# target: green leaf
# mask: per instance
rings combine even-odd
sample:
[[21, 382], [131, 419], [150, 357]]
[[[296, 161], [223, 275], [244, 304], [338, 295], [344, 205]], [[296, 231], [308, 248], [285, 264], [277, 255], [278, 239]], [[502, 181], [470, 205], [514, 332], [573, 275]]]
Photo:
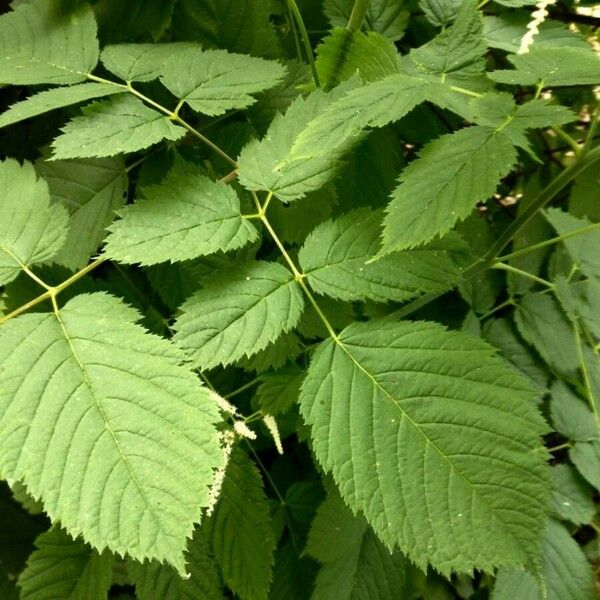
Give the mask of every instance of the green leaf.
[[305, 376], [305, 371], [295, 366], [291, 366], [276, 371], [264, 374], [260, 376], [260, 383], [256, 391], [256, 398], [261, 410], [265, 413], [276, 416], [286, 412], [297, 402], [299, 397], [301, 384]]
[[183, 354], [166, 340], [148, 334], [137, 323], [139, 313], [112, 296], [98, 293], [77, 296], [56, 313], [29, 314], [10, 321], [0, 328], [0, 361], [4, 367], [0, 375], [0, 469], [9, 481], [23, 480], [33, 498], [42, 500], [46, 511], [53, 521], [59, 520], [70, 535], [79, 536], [101, 552], [104, 548], [142, 560], [148, 558], [169, 562], [184, 573], [183, 551], [202, 507], [208, 505], [213, 472], [223, 461], [215, 424], [220, 419], [213, 397], [187, 368], [182, 367]]
[[253, 355], [249, 358], [240, 359], [239, 364], [245, 371], [255, 371], [258, 373], [263, 373], [271, 369], [279, 369], [295, 359], [301, 354], [302, 350], [301, 341], [296, 333], [290, 331], [279, 336], [274, 342], [270, 344], [263, 350]]
[[317, 48], [316, 66], [321, 84], [326, 89], [331, 89], [342, 81], [352, 78], [358, 71], [363, 81], [375, 81], [399, 72], [399, 55], [393, 43], [382, 35], [372, 32], [368, 34], [343, 28], [335, 28], [332, 32]]
[[0, 196], [2, 200], [0, 207], [0, 285], [5, 285], [17, 277], [23, 267], [48, 262], [56, 255], [65, 242], [67, 234], [68, 220], [67, 212], [64, 207], [50, 204], [50, 196], [47, 183], [37, 177], [33, 167], [30, 163], [19, 164], [16, 160], [8, 159], [0, 163]]
[[552, 467], [554, 479], [551, 504], [552, 511], [559, 517], [569, 521], [579, 526], [591, 523], [595, 514], [595, 507], [593, 497], [593, 490], [581, 477], [573, 467], [567, 464], [559, 464]]
[[573, 540], [564, 526], [550, 518], [546, 526], [542, 548], [542, 589], [532, 574], [523, 571], [501, 570], [498, 575], [497, 581], [492, 596], [492, 600], [565, 600], [594, 600], [595, 596], [593, 571], [579, 545]]
[[530, 293], [525, 295], [520, 299], [515, 314], [515, 321], [522, 337], [531, 344], [548, 364], [559, 372], [571, 372], [578, 368], [579, 360], [573, 328], [561, 309], [560, 305], [551, 295], [542, 293]]
[[119, 44], [106, 46], [102, 51], [100, 57], [105, 67], [124, 81], [148, 82], [159, 78], [164, 71], [163, 65], [166, 60], [173, 56], [177, 56], [186, 51], [197, 48], [196, 44], [182, 42], [178, 43], [148, 44]]
[[550, 414], [555, 429], [564, 436], [573, 441], [589, 441], [597, 437], [599, 432], [598, 427], [594, 421], [594, 417], [587, 404], [584, 399], [577, 395], [563, 382], [559, 380], [553, 384], [551, 389]]
[[459, 11], [462, 4], [462, 0], [419, 0], [419, 6], [431, 24], [440, 27], [444, 27], [455, 19]]
[[[597, 279], [600, 283], [600, 227], [582, 234], [565, 239], [564, 243], [574, 263], [587, 277]], [[586, 218], [578, 218], [556, 208], [550, 208], [544, 214], [560, 237], [577, 230], [590, 226], [591, 222]]]
[[215, 558], [221, 569], [225, 584], [242, 600], [267, 600], [271, 579], [276, 544], [273, 532], [269, 506], [258, 469], [242, 450], [238, 448], [233, 451], [228, 464], [219, 499], [207, 525]]
[[[401, 38], [404, 34], [409, 17], [409, 13], [403, 0], [370, 0], [367, 9], [363, 26], [367, 30], [379, 33], [395, 41]], [[324, 5], [325, 14], [333, 27], [346, 27], [350, 18], [354, 4], [353, 0], [325, 0]]]
[[[483, 17], [484, 29], [484, 36], [488, 45], [493, 48], [497, 48], [513, 53], [517, 53], [523, 37], [527, 30], [527, 25], [531, 19], [531, 13], [523, 11], [508, 11], [500, 15], [488, 16]], [[547, 18], [539, 28], [539, 32], [535, 39], [535, 48], [547, 47], [562, 48], [571, 46], [586, 48], [587, 44], [583, 35], [570, 29], [568, 25]]]
[[83, 81], [96, 65], [99, 51], [96, 35], [96, 25], [92, 9], [88, 3], [79, 3], [77, 8], [73, 9], [56, 0], [29, 0], [15, 5], [13, 11], [0, 17], [0, 83], [23, 85], [48, 83], [53, 84], [71, 84]]
[[306, 193], [319, 189], [334, 176], [340, 165], [336, 152], [332, 151], [328, 156], [322, 154], [316, 158], [296, 161], [290, 166], [285, 168], [281, 167], [298, 137], [309, 122], [315, 119], [337, 100], [353, 88], [357, 84], [351, 82], [340, 86], [326, 94], [319, 90], [312, 93], [305, 99], [299, 98], [292, 103], [284, 115], [277, 115], [262, 140], [254, 140], [244, 147], [238, 159], [238, 177], [241, 184], [249, 190], [267, 190], [274, 193], [281, 201], [288, 201], [303, 197]]
[[126, 41], [145, 41], [151, 39], [155, 42], [164, 34], [170, 23], [174, 5], [176, 0], [129, 0], [125, 3], [120, 0], [99, 0], [95, 5], [95, 10], [101, 30], [103, 42], [116, 43]]
[[53, 141], [53, 159], [60, 159], [115, 156], [116, 154], [133, 152], [147, 148], [165, 139], [173, 141], [178, 140], [186, 134], [186, 130], [176, 125], [164, 115], [149, 108], [133, 96], [124, 95], [113, 99], [97, 102], [83, 108], [83, 115], [74, 118], [62, 128], [63, 133]]
[[110, 226], [110, 234], [107, 240], [106, 252], [109, 257], [120, 262], [148, 265], [169, 261], [173, 262], [182, 261], [217, 252], [233, 250], [258, 239], [258, 232], [252, 224], [241, 216], [239, 199], [231, 186], [210, 180], [196, 165], [178, 160], [165, 178], [158, 184], [142, 188], [143, 198], [117, 212], [121, 218]]
[[181, 307], [182, 312], [173, 327], [177, 332], [175, 339], [191, 358], [195, 366], [204, 369], [209, 369], [218, 365], [227, 365], [245, 356], [251, 356], [276, 340], [281, 334], [290, 330], [297, 324], [304, 306], [303, 298], [291, 272], [279, 264], [264, 262], [255, 262], [240, 266], [237, 270], [217, 275]]
[[588, 442], [576, 442], [569, 452], [569, 457], [579, 472], [584, 476], [586, 480], [598, 490], [600, 490], [600, 437]]
[[417, 105], [425, 100], [428, 82], [419, 78], [398, 74], [350, 91], [313, 118], [312, 122], [306, 119], [303, 127], [299, 129], [295, 140], [284, 163], [284, 171], [298, 169], [308, 160], [324, 160], [327, 156], [344, 150], [351, 141], [359, 139], [359, 135], [366, 127], [382, 127], [404, 116]]
[[483, 329], [483, 336], [487, 341], [498, 349], [505, 359], [511, 363], [519, 371], [528, 377], [541, 389], [545, 389], [548, 382], [549, 376], [538, 357], [529, 348], [518, 335], [513, 324], [507, 319], [494, 319], [487, 321]]
[[163, 63], [161, 82], [177, 97], [188, 104], [193, 110], [209, 115], [220, 115], [229, 110], [246, 108], [256, 101], [251, 94], [273, 87], [283, 79], [286, 70], [279, 63], [249, 56], [229, 53], [223, 50], [212, 50], [190, 49], [173, 55]]
[[452, 242], [440, 242], [436, 245], [417, 250], [394, 253], [374, 262], [368, 262], [378, 251], [381, 232], [381, 213], [365, 209], [357, 209], [333, 221], [325, 221], [309, 235], [297, 258], [311, 286], [317, 293], [347, 301], [364, 300], [368, 299], [381, 302], [392, 300], [402, 301], [426, 292], [437, 292], [451, 288], [460, 278], [460, 270], [452, 255]]
[[465, 219], [472, 211], [478, 201], [485, 201], [494, 193], [501, 178], [509, 173], [516, 159], [516, 152], [510, 140], [501, 133], [487, 127], [473, 126], [441, 137], [427, 145], [419, 154], [419, 158], [412, 162], [400, 175], [398, 187], [394, 190], [384, 223], [382, 251], [386, 253], [420, 245], [448, 232], [457, 221]]
[[350, 325], [336, 339], [322, 343], [311, 362], [300, 400], [302, 414], [312, 429], [313, 449], [325, 472], [331, 472], [347, 505], [354, 511], [361, 511], [387, 547], [397, 546], [421, 569], [428, 563], [445, 575], [452, 571], [469, 572], [474, 568], [489, 571], [498, 566], [536, 563], [549, 488], [549, 479], [539, 437], [547, 428], [535, 408], [533, 388], [496, 356], [487, 344], [464, 333], [451, 332], [432, 322], [377, 322]]
[[36, 170], [47, 182], [53, 203], [65, 205], [69, 213], [69, 232], [65, 243], [53, 262], [74, 270], [84, 267], [106, 235], [106, 229], [114, 217], [114, 211], [123, 206], [126, 200], [128, 180], [122, 156], [102, 159], [87, 159], [59, 161], [45, 161], [37, 163]]
[[454, 23], [429, 42], [418, 48], [412, 50], [409, 55], [409, 59], [415, 66], [417, 71], [430, 75], [435, 75], [439, 81], [459, 85], [463, 79], [469, 79], [482, 73], [485, 65], [484, 55], [486, 50], [486, 45], [483, 36], [482, 14], [477, 9], [475, 0], [464, 0], [458, 12]]
[[21, 590], [20, 599], [25, 600], [44, 600], [51, 598], [58, 600], [105, 600], [111, 584], [113, 556], [105, 551], [101, 555], [80, 540], [74, 540], [59, 527], [55, 527], [37, 537], [36, 544], [37, 548], [31, 555], [24, 570], [19, 577], [18, 584]]
[[318, 573], [312, 600], [395, 600], [399, 598], [411, 598], [414, 592], [410, 576], [413, 568], [405, 557], [397, 550], [392, 553], [379, 541], [363, 518], [354, 516], [344, 504], [336, 493], [331, 493], [319, 509], [311, 527], [305, 552], [317, 559], [322, 565]]
[[110, 84], [96, 83], [83, 83], [78, 85], [56, 88], [41, 92], [13, 105], [0, 116], [0, 127], [4, 127], [45, 113], [54, 110], [89, 100], [124, 92], [118, 87]]
[[175, 39], [201, 42], [203, 47], [225, 49], [229, 51], [261, 56], [276, 57], [280, 54], [279, 42], [271, 21], [272, 4], [263, 0], [238, 0], [224, 3], [220, 0], [178, 0], [173, 17], [173, 34]]
[[541, 82], [544, 87], [552, 87], [578, 85], [595, 85], [600, 83], [600, 62], [594, 51], [590, 48], [573, 48], [569, 47], [553, 48], [538, 48], [534, 46], [528, 53], [509, 55], [508, 58], [515, 68], [514, 70], [497, 70], [487, 74], [491, 79], [500, 83], [519, 85], [537, 85]]
[[197, 528], [186, 552], [187, 574], [184, 578], [174, 569], [168, 565], [163, 565], [155, 561], [141, 564], [130, 561], [128, 565], [128, 571], [136, 589], [136, 599], [141, 600], [199, 600], [225, 600], [226, 597], [222, 590], [219, 574], [214, 560], [210, 553], [209, 544], [204, 530]]

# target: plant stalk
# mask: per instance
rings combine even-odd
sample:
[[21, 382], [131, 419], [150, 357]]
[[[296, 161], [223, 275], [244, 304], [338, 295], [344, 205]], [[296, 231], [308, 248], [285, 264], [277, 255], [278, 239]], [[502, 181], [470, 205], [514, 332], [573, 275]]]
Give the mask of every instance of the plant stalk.
[[347, 29], [351, 31], [356, 31], [360, 30], [366, 14], [369, 4], [369, 0], [355, 0], [353, 8], [348, 22]]

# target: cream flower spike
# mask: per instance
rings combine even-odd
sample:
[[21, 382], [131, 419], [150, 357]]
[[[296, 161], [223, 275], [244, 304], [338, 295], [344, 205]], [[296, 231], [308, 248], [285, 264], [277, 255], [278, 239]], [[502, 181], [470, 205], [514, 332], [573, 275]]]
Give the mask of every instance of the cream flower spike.
[[532, 19], [527, 26], [527, 31], [521, 40], [520, 46], [516, 54], [523, 54], [528, 52], [536, 37], [539, 33], [539, 28], [543, 23], [549, 14], [547, 8], [556, 2], [556, 0], [541, 0], [536, 5], [536, 9], [532, 14]]

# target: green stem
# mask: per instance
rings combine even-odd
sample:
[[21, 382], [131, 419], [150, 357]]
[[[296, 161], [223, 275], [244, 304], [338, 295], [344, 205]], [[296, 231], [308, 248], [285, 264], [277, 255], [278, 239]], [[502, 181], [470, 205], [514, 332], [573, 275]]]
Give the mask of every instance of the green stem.
[[366, 14], [369, 4], [369, 0], [355, 0], [351, 14], [348, 22], [347, 29], [351, 31], [356, 31], [360, 30]]
[[558, 136], [571, 147], [576, 156], [580, 154], [581, 150], [581, 147], [579, 143], [559, 126], [555, 126], [552, 128]]
[[547, 451], [551, 453], [566, 449], [571, 447], [571, 442], [566, 442], [547, 449]]
[[238, 395], [251, 388], [255, 385], [261, 381], [261, 379], [257, 377], [241, 386], [233, 391], [223, 396], [225, 399], [229, 399]]
[[584, 144], [582, 152], [584, 153], [588, 152], [595, 138], [596, 132], [598, 127], [600, 123], [600, 105], [596, 105], [596, 110], [590, 124], [590, 128]]
[[517, 268], [511, 265], [506, 264], [501, 262], [496, 262], [489, 266], [490, 268], [502, 270], [513, 273], [522, 277], [527, 278], [544, 286], [550, 288], [554, 288], [553, 284], [545, 280], [530, 273]]
[[588, 232], [600, 228], [600, 223], [594, 223], [590, 225], [582, 228], [580, 228], [564, 234], [519, 250], [511, 253], [500, 256], [497, 260], [504, 262], [507, 260], [522, 256], [545, 247], [561, 242], [565, 240]]
[[320, 87], [320, 82], [315, 63], [314, 55], [306, 27], [305, 26], [301, 13], [295, 0], [287, 0], [287, 4], [293, 15], [300, 31], [308, 62], [309, 62], [315, 86], [318, 88]]
[[591, 410], [594, 415], [595, 420], [598, 427], [600, 430], [600, 416], [589, 370], [584, 354], [582, 341], [579, 329], [578, 324], [574, 322], [573, 327], [576, 342], [577, 352], [584, 383], [586, 394]]
[[509, 306], [515, 306], [516, 304], [515, 300], [511, 297], [491, 309], [483, 315], [479, 317], [480, 322], [481, 321], [485, 320], [499, 311]]
[[68, 287], [105, 262], [108, 259], [105, 257], [100, 257], [79, 271], [57, 286], [50, 287], [44, 293], [6, 315], [0, 319], [0, 325], [23, 313], [41, 303], [47, 300], [51, 300], [54, 308], [56, 305], [56, 296]]

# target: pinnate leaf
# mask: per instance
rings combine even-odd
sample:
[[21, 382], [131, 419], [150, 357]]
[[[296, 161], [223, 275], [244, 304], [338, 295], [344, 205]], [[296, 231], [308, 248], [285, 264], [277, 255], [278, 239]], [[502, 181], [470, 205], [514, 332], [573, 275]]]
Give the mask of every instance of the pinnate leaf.
[[0, 127], [4, 127], [45, 113], [53, 110], [86, 101], [124, 92], [121, 88], [110, 84], [96, 83], [84, 83], [76, 85], [56, 88], [41, 92], [13, 105], [0, 116]]
[[559, 464], [552, 467], [554, 482], [552, 496], [552, 510], [558, 516], [579, 526], [590, 523], [594, 517], [595, 511], [593, 496], [593, 490], [570, 464]]
[[0, 196], [2, 200], [0, 207], [0, 286], [8, 283], [17, 277], [23, 266], [28, 267], [32, 265], [50, 261], [64, 244], [67, 234], [68, 220], [67, 211], [63, 206], [50, 204], [50, 196], [47, 183], [38, 178], [32, 165], [28, 162], [21, 165], [16, 160], [8, 159], [0, 163]]
[[443, 574], [451, 571], [492, 570], [495, 566], [536, 563], [550, 482], [539, 437], [547, 428], [535, 408], [533, 387], [497, 358], [487, 344], [466, 334], [448, 331], [436, 324], [423, 322], [375, 322], [350, 325], [334, 340], [325, 341], [314, 355], [300, 396], [301, 412], [312, 430], [311, 436], [315, 455], [326, 472], [331, 472], [346, 503], [354, 511], [361, 511], [382, 541], [390, 548], [396, 545], [420, 567], [428, 562]]
[[102, 292], [74, 297], [57, 313], [27, 314], [6, 323], [0, 329], [0, 415], [0, 469], [10, 482], [22, 480], [35, 499], [41, 499], [50, 518], [59, 521], [72, 536], [79, 536], [101, 552], [104, 548], [139, 559], [151, 558], [172, 563], [180, 573], [184, 572], [183, 551], [203, 505], [207, 507], [214, 469], [220, 467], [223, 459], [215, 426], [219, 417], [214, 399], [189, 370], [181, 366], [183, 354], [168, 341], [149, 334], [136, 323], [140, 314], [119, 300]]
[[276, 545], [272, 527], [269, 505], [264, 492], [260, 475], [255, 465], [240, 448], [236, 448], [229, 459], [219, 499], [207, 524], [209, 536], [215, 558], [221, 569], [225, 583], [242, 600], [266, 600], [268, 596]]
[[75, 117], [64, 126], [61, 134], [53, 141], [53, 159], [103, 157], [145, 149], [165, 139], [173, 141], [178, 140], [186, 134], [186, 130], [176, 125], [164, 115], [148, 107], [135, 97], [124, 95], [119, 97], [91, 104], [82, 110], [83, 116]]
[[0, 17], [0, 83], [25, 85], [46, 83], [57, 84], [71, 84], [83, 81], [96, 65], [99, 51], [93, 10], [87, 2], [77, 3], [77, 8], [72, 8], [57, 0], [31, 0], [17, 4], [13, 11]]
[[298, 323], [304, 306], [303, 298], [292, 273], [280, 264], [266, 262], [255, 262], [240, 266], [236, 271], [217, 275], [181, 307], [182, 314], [178, 318], [174, 326], [177, 333], [175, 339], [191, 358], [194, 365], [203, 369], [209, 369], [218, 365], [227, 365], [245, 356], [251, 356], [276, 340], [281, 334], [290, 330]]
[[220, 115], [231, 109], [242, 109], [256, 102], [251, 94], [273, 87], [285, 77], [285, 68], [277, 62], [238, 54], [229, 53], [223, 50], [212, 50], [190, 49], [172, 56], [163, 63], [163, 73], [160, 81], [176, 96], [187, 103], [193, 110], [209, 115]]
[[50, 598], [74, 600], [105, 600], [111, 583], [113, 556], [107, 551], [100, 554], [80, 540], [75, 540], [58, 527], [54, 527], [38, 537], [35, 543], [37, 548], [31, 555], [24, 570], [19, 577], [18, 584], [21, 590], [20, 598], [24, 600], [46, 600]]
[[394, 190], [384, 223], [383, 242], [383, 253], [417, 246], [449, 231], [456, 222], [469, 216], [478, 201], [485, 201], [493, 194], [501, 178], [508, 174], [516, 159], [516, 152], [508, 137], [487, 127], [473, 126], [440, 137], [426, 146], [415, 160], [401, 173], [398, 187]]
[[[421, 249], [393, 253], [374, 262], [368, 262], [378, 253], [381, 231], [381, 213], [365, 209], [357, 209], [333, 221], [327, 221], [318, 226], [308, 237], [299, 254], [299, 262], [311, 286], [316, 292], [346, 301], [369, 300], [384, 302], [391, 300], [402, 301], [426, 292], [442, 291], [452, 287], [460, 280], [460, 270], [451, 253], [452, 247], [451, 241], [446, 247], [443, 242]], [[458, 251], [456, 243], [454, 249]]]
[[121, 219], [111, 225], [106, 250], [108, 256], [121, 262], [148, 265], [169, 261], [182, 261], [222, 251], [234, 250], [258, 238], [258, 231], [249, 221], [241, 216], [239, 199], [231, 186], [211, 180], [203, 174], [197, 166], [178, 160], [166, 177], [158, 184], [143, 188], [143, 196], [132, 205], [127, 206], [118, 213]]

